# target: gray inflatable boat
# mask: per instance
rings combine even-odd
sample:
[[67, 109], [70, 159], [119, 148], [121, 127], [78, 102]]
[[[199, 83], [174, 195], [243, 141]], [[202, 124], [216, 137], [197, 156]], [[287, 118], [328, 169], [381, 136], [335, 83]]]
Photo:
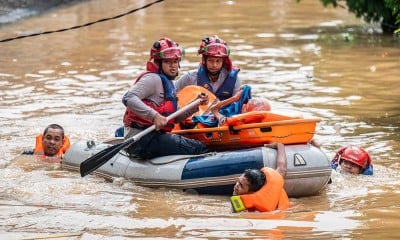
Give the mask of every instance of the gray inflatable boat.
[[[266, 147], [258, 147], [233, 151], [217, 152], [212, 152], [200, 155], [174, 155], [145, 160], [135, 157], [130, 158], [123, 150], [94, 172], [105, 177], [126, 177], [139, 186], [177, 188], [202, 194], [231, 195], [236, 180], [246, 169], [267, 167], [276, 168], [277, 150]], [[294, 145], [284, 145], [287, 157], [287, 174], [285, 178], [285, 189], [289, 197], [297, 197], [318, 195], [321, 190], [326, 186], [330, 179], [331, 173], [330, 160], [322, 150], [310, 144], [298, 144]], [[80, 163], [104, 149], [110, 147], [114, 143], [107, 143], [81, 140], [73, 144], [64, 156], [63, 165], [67, 169], [79, 170]]]

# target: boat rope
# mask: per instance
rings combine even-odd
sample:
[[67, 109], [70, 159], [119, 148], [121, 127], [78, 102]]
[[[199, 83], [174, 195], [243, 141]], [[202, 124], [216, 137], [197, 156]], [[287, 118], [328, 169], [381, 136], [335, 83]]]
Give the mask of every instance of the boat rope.
[[183, 156], [175, 158], [171, 157], [173, 156], [170, 157], [174, 159], [172, 159], [168, 161], [165, 161], [158, 163], [151, 160], [149, 162], [153, 165], [162, 165], [172, 163], [177, 161], [186, 160], [189, 158], [195, 158], [209, 156], [216, 155], [216, 152], [208, 152], [210, 153], [199, 154], [197, 155]]
[[9, 38], [4, 39], [0, 40], [0, 42], [7, 42], [19, 39], [37, 36], [40, 35], [52, 34], [53, 33], [62, 32], [76, 29], [86, 27], [98, 23], [113, 20], [136, 12], [143, 9], [147, 8], [157, 3], [164, 1], [165, 0], [157, 0], [153, 2], [145, 5], [139, 8], [134, 9], [124, 13], [111, 17], [104, 18], [94, 21], [79, 25], [73, 26], [68, 28], [64, 28], [56, 30], [47, 31], [36, 33]]
[[[162, 165], [171, 163], [183, 160], [186, 160], [190, 158], [195, 158], [208, 156], [212, 156], [218, 154], [215, 152], [210, 152], [201, 154], [193, 155], [186, 155], [175, 157], [173, 156], [175, 155], [171, 155], [170, 154], [171, 160], [159, 162], [155, 162], [154, 160], [150, 159], [149, 162], [153, 165]], [[125, 151], [120, 151], [119, 154], [121, 155], [129, 158], [132, 157], [130, 154]], [[118, 160], [116, 158], [116, 160], [114, 162]]]

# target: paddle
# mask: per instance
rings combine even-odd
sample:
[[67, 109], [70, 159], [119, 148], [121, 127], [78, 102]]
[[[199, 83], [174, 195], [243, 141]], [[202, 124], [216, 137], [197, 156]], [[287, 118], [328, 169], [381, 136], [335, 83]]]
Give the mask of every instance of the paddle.
[[200, 105], [199, 107], [199, 111], [194, 114], [198, 115], [202, 115], [205, 110], [210, 106], [216, 102], [218, 101], [218, 100], [214, 94], [205, 88], [200, 86], [194, 85], [189, 85], [178, 91], [177, 95], [178, 99], [178, 107], [180, 108], [188, 104], [200, 94], [204, 94], [208, 95], [209, 99], [209, 103], [206, 105]]
[[[90, 157], [84, 161], [80, 165], [80, 173], [82, 177], [86, 176], [97, 169], [103, 165], [121, 150], [129, 146], [147, 134], [155, 130], [155, 125], [152, 125], [141, 132], [135, 135], [130, 138], [119, 144], [114, 145], [101, 151]], [[197, 99], [186, 106], [181, 108], [167, 117], [167, 121], [168, 121], [178, 116], [184, 112], [200, 105], [201, 99]]]
[[225, 100], [221, 101], [211, 92], [203, 87], [195, 85], [190, 85], [185, 87], [178, 92], [178, 105], [184, 105], [194, 97], [201, 93], [206, 93], [209, 97], [209, 104], [200, 106], [200, 110], [196, 115], [203, 115], [207, 114], [211, 112], [218, 119], [220, 123], [223, 122], [224, 116], [217, 111], [221, 108], [239, 100], [244, 90], [241, 90], [233, 96]]

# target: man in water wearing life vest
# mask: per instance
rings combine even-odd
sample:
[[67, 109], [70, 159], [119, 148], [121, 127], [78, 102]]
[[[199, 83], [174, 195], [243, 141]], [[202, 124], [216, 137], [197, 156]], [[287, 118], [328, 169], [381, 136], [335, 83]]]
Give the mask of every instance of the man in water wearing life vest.
[[[142, 73], [135, 81], [133, 86], [123, 97], [122, 102], [127, 107], [124, 117], [124, 135], [125, 139], [130, 138], [148, 127], [154, 124], [157, 130], [149, 133], [133, 144], [128, 148], [128, 152], [143, 158], [152, 158], [166, 155], [183, 154], [188, 155], [205, 153], [208, 149], [202, 142], [186, 138], [182, 136], [168, 133], [172, 130], [175, 122], [179, 122], [198, 111], [198, 108], [189, 110], [167, 123], [166, 117], [177, 110], [177, 103], [176, 90], [173, 81], [178, 74], [180, 60], [184, 53], [183, 49], [176, 42], [164, 37], [155, 42], [152, 46], [150, 52], [150, 59], [147, 63], [146, 72]], [[201, 96], [202, 104], [206, 105], [208, 102], [208, 96]]]
[[43, 133], [36, 136], [36, 142], [35, 147], [33, 151], [32, 150], [24, 151], [23, 154], [31, 154], [36, 155], [43, 159], [47, 161], [54, 162], [61, 162], [64, 154], [68, 149], [70, 147], [70, 143], [69, 138], [65, 136], [63, 127], [57, 124], [49, 124], [45, 129]]
[[331, 167], [336, 170], [344, 171], [348, 173], [355, 174], [369, 175], [373, 175], [373, 167], [372, 160], [368, 152], [364, 149], [360, 147], [352, 146], [347, 146], [339, 149], [336, 153], [331, 163]]
[[266, 144], [265, 146], [277, 149], [277, 166], [276, 170], [268, 167], [265, 167], [261, 169], [247, 169], [238, 179], [233, 190], [233, 196], [231, 198], [232, 205], [235, 212], [239, 212], [244, 210], [265, 212], [277, 210], [286, 210], [290, 205], [288, 197], [284, 189], [284, 180], [287, 170], [287, 162], [284, 144], [275, 142], [270, 144]]
[[234, 67], [229, 57], [230, 50], [226, 42], [217, 36], [203, 38], [197, 53], [202, 55], [202, 59], [200, 65], [197, 70], [190, 71], [183, 75], [176, 83], [177, 92], [178, 91], [188, 85], [197, 85], [205, 88], [216, 95], [219, 100], [224, 100], [233, 96], [240, 91], [241, 83], [238, 77], [239, 68]]

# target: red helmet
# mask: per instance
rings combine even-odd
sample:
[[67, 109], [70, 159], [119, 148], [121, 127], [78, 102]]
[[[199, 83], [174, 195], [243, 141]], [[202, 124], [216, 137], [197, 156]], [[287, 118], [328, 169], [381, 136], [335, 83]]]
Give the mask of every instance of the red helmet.
[[215, 35], [211, 37], [207, 37], [203, 39], [198, 51], [198, 55], [199, 54], [216, 57], [228, 57], [230, 53], [230, 50], [225, 41], [219, 38], [219, 37]]
[[179, 44], [169, 39], [169, 38], [164, 37], [159, 40], [155, 42], [154, 43], [150, 51], [150, 59], [171, 59], [180, 58], [184, 55], [184, 51], [183, 48], [179, 47]]
[[334, 160], [339, 162], [340, 165], [341, 161], [342, 160], [346, 160], [351, 162], [359, 166], [364, 170], [365, 169], [370, 165], [371, 165], [371, 158], [368, 152], [362, 148], [357, 147], [353, 146], [346, 146], [348, 147], [343, 147], [339, 149], [334, 158]]

